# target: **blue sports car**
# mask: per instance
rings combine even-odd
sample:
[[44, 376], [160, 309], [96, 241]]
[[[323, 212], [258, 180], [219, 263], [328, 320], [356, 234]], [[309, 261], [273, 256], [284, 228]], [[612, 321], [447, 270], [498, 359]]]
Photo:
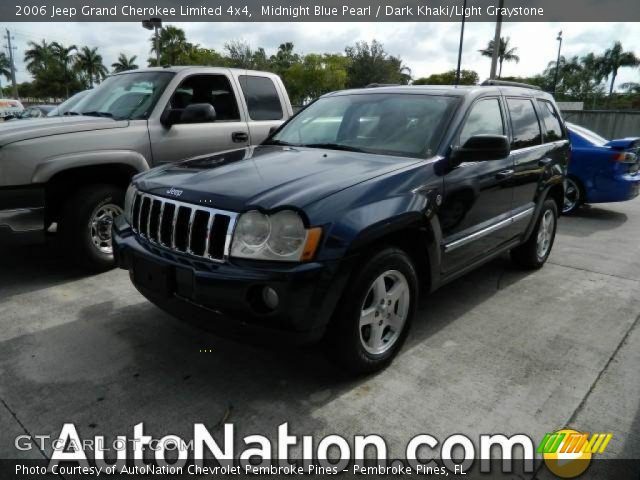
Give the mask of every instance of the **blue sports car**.
[[640, 137], [619, 139], [608, 141], [597, 134], [581, 126], [567, 123], [572, 149], [572, 154], [565, 186], [565, 197], [563, 213], [568, 214], [575, 212], [583, 203], [595, 203], [618, 202], [632, 199], [640, 193], [640, 178], [638, 158], [640, 154]]

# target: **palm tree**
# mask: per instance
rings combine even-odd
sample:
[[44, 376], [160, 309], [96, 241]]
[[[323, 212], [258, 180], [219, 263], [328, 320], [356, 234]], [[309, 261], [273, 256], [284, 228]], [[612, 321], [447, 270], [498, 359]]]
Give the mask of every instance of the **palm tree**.
[[[0, 51], [0, 78], [5, 77], [9, 82], [11, 79], [11, 66], [10, 61], [6, 54]], [[2, 91], [1, 82], [0, 83], [0, 96], [2, 95]]]
[[102, 56], [97, 51], [97, 47], [90, 48], [85, 45], [76, 56], [76, 61], [75, 66], [78, 71], [85, 74], [88, 82], [89, 88], [93, 88], [94, 82], [98, 83], [108, 74], [108, 70], [104, 65]]
[[66, 93], [66, 96], [69, 97], [69, 84], [70, 80], [71, 80], [69, 76], [70, 66], [75, 60], [75, 56], [72, 52], [78, 51], [76, 45], [72, 45], [68, 47], [66, 47], [61, 44], [57, 42], [52, 42], [51, 47], [52, 51], [55, 57], [60, 63], [63, 69], [64, 80]]
[[121, 72], [130, 70], [134, 70], [139, 68], [135, 61], [137, 57], [135, 55], [129, 58], [124, 53], [120, 53], [116, 62], [111, 65], [114, 72]]
[[[516, 56], [517, 47], [509, 48], [510, 37], [501, 37], [500, 41], [499, 56], [499, 71], [498, 78], [501, 77], [503, 62], [514, 61], [519, 64], [520, 58], [517, 54]], [[478, 51], [484, 56], [492, 58], [494, 51], [494, 40], [491, 40], [486, 48]]]
[[25, 60], [27, 70], [34, 75], [41, 71], [46, 69], [49, 63], [54, 58], [54, 52], [51, 44], [47, 43], [44, 39], [39, 44], [32, 41], [28, 42], [29, 49], [24, 52], [24, 62]]
[[611, 78], [609, 93], [609, 98], [612, 95], [616, 78], [620, 68], [629, 67], [634, 67], [640, 65], [640, 59], [631, 51], [625, 52], [621, 44], [618, 40], [612, 48], [607, 49], [603, 55], [599, 60], [602, 75], [607, 78]]
[[[161, 29], [159, 35], [160, 62], [163, 64], [176, 65], [181, 56], [188, 53], [193, 46], [187, 42], [185, 33], [182, 29], [169, 25]], [[150, 51], [156, 55], [155, 35], [150, 38], [152, 47]], [[155, 59], [149, 59], [149, 63], [156, 64]]]

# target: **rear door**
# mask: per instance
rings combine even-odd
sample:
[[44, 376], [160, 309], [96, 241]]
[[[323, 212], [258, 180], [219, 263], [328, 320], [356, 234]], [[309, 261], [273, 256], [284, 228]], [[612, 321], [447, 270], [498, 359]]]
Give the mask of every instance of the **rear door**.
[[514, 164], [515, 174], [513, 178], [514, 198], [514, 213], [515, 217], [514, 228], [521, 233], [527, 226], [534, 211], [537, 190], [546, 166], [550, 161], [547, 157], [548, 147], [544, 145], [540, 120], [534, 104], [535, 99], [527, 97], [507, 97], [506, 102], [509, 113], [511, 130], [511, 154]]
[[238, 102], [239, 92], [227, 74], [218, 73], [211, 74], [196, 74], [185, 77], [175, 90], [165, 108], [182, 109], [193, 103], [210, 103], [216, 111], [216, 120], [212, 122], [183, 124], [175, 124], [168, 128], [164, 126], [158, 121], [149, 121], [149, 132], [154, 164], [173, 162], [187, 158], [246, 146], [250, 144], [249, 132], [244, 111]]
[[[495, 249], [510, 239], [510, 217], [512, 208], [513, 192], [510, 180], [513, 173], [513, 160], [509, 157], [479, 162], [463, 162], [444, 177], [444, 200], [439, 212], [444, 240], [444, 249], [442, 267], [444, 275], [458, 270]], [[507, 117], [500, 96], [480, 98], [472, 105], [460, 131], [456, 145], [463, 145], [467, 139], [474, 135], [484, 134], [507, 135], [506, 123]]]
[[283, 101], [283, 96], [279, 91], [278, 86], [273, 77], [269, 76], [261, 75], [257, 72], [248, 72], [245, 74], [237, 76], [242, 94], [242, 100], [245, 104], [248, 117], [249, 130], [252, 144], [259, 144], [268, 136], [271, 129], [280, 125], [289, 116], [285, 114], [287, 107]]

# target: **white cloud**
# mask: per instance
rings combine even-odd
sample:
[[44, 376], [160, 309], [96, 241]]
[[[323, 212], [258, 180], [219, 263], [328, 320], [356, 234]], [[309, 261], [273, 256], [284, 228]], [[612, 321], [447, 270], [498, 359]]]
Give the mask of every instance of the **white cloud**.
[[[268, 53], [274, 53], [280, 43], [292, 40], [299, 52], [342, 52], [345, 46], [360, 40], [370, 41], [374, 38], [382, 42], [389, 53], [400, 56], [411, 69], [415, 78], [456, 68], [460, 25], [455, 23], [346, 23], [176, 23], [185, 30], [189, 40], [207, 47], [222, 50], [225, 43], [231, 40], [240, 39], [247, 41], [254, 47], [263, 46]], [[558, 31], [563, 30], [563, 56], [583, 55], [590, 52], [601, 53], [617, 40], [640, 56], [640, 30], [635, 23], [533, 23], [503, 23], [502, 36], [509, 36], [521, 59], [519, 63], [504, 63], [503, 72], [505, 76], [526, 76], [541, 72], [549, 62], [556, 59], [558, 43], [556, 39]], [[139, 65], [144, 66], [149, 55], [149, 32], [136, 23], [15, 23], [6, 25], [15, 37], [18, 82], [29, 78], [22, 60], [28, 41], [56, 40], [69, 44], [98, 46], [107, 66], [114, 62], [120, 52], [138, 56]], [[476, 70], [482, 79], [488, 76], [491, 60], [478, 53], [493, 37], [494, 23], [470, 22], [466, 24], [463, 56], [463, 68]], [[616, 84], [632, 81], [640, 81], [640, 69], [622, 69]]]

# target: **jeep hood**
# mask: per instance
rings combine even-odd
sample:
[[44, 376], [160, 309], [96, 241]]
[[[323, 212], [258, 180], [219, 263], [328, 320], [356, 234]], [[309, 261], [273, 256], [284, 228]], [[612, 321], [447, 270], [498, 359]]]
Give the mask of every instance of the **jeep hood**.
[[108, 118], [95, 117], [87, 116], [62, 116], [29, 120], [11, 121], [0, 123], [0, 146], [21, 141], [48, 136], [96, 130], [127, 127], [130, 121], [126, 120], [118, 121]]
[[224, 152], [211, 156], [200, 157], [176, 164], [159, 167], [137, 177], [135, 182], [142, 191], [191, 203], [206, 203], [217, 208], [233, 211], [240, 211], [256, 207], [268, 210], [285, 206], [302, 208], [307, 205], [356, 184], [415, 163], [416, 159], [312, 148], [271, 146], [259, 146]]

